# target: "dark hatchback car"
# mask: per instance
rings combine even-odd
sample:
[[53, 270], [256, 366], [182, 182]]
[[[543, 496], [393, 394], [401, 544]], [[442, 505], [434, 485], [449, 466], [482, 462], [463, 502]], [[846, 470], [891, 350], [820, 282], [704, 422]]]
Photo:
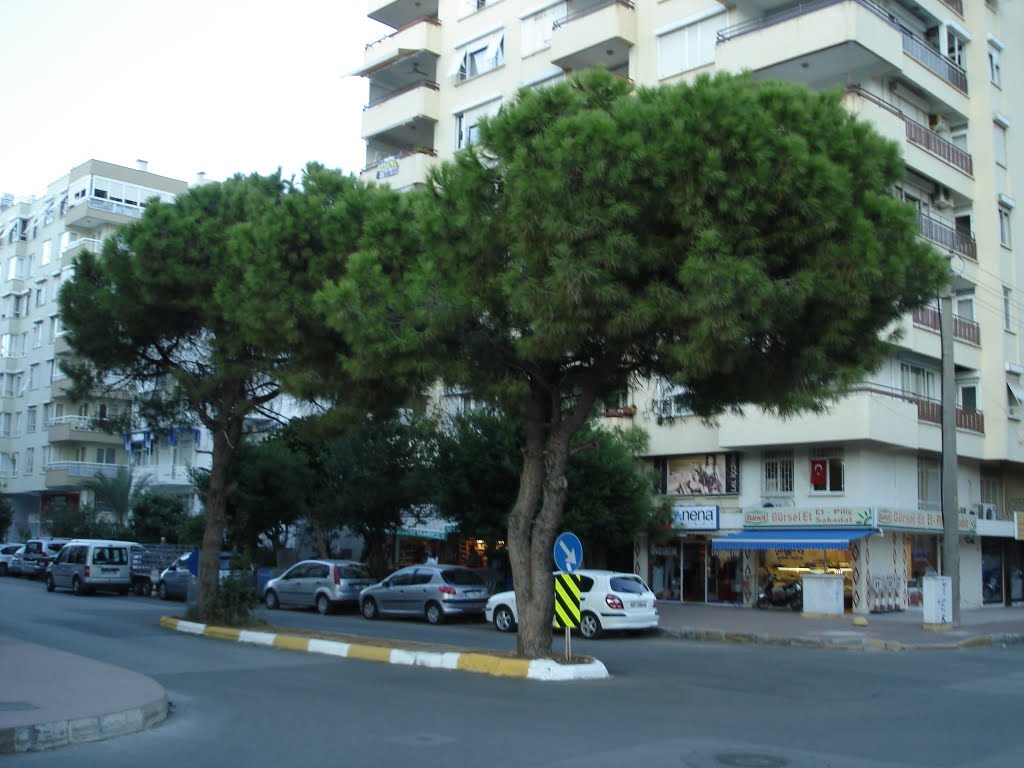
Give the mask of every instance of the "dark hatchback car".
[[438, 624], [451, 617], [482, 618], [489, 592], [485, 583], [477, 571], [457, 565], [423, 565], [405, 567], [393, 573], [381, 582], [362, 590], [360, 597], [361, 612], [368, 620], [382, 616], [417, 616], [425, 618], [430, 624]]

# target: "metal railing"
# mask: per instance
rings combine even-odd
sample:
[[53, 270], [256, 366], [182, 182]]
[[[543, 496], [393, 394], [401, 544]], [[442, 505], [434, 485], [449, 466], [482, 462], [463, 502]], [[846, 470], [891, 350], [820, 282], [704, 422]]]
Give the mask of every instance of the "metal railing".
[[120, 469], [128, 470], [128, 465], [89, 462], [67, 461], [53, 461], [45, 465], [46, 471], [65, 471], [69, 476], [78, 477], [93, 477], [98, 474], [107, 477], [116, 477]]
[[421, 79], [400, 87], [384, 95], [371, 100], [363, 107], [364, 111], [368, 110], [399, 96], [422, 87], [428, 88], [435, 91], [439, 90], [439, 84], [435, 81], [425, 79]]
[[109, 423], [106, 419], [97, 418], [85, 416], [71, 415], [51, 418], [47, 423], [47, 427], [53, 427], [65, 425], [69, 425], [73, 430], [92, 431], [104, 431], [105, 425]]
[[[857, 393], [876, 394], [886, 396], [916, 404], [918, 420], [930, 423], [941, 424], [942, 418], [942, 401], [921, 396], [909, 391], [894, 388], [872, 383], [853, 387], [845, 391], [849, 394]], [[956, 407], [956, 428], [963, 430], [984, 434], [984, 417], [982, 411]]]
[[102, 250], [103, 240], [92, 238], [80, 238], [71, 242], [60, 249], [62, 255], [72, 250], [80, 248], [86, 248], [96, 254], [100, 254]]
[[365, 44], [366, 51], [378, 46], [406, 30], [421, 23], [432, 24], [436, 26], [441, 26], [441, 22], [437, 17], [429, 16], [421, 16], [403, 25], [392, 32], [380, 38]]
[[557, 29], [574, 21], [606, 8], [617, 5], [622, 6], [630, 10], [634, 10], [634, 3], [630, 0], [601, 0], [581, 9], [571, 12], [564, 17], [553, 22], [553, 29]]
[[903, 51], [966, 95], [968, 93], [967, 80], [965, 70], [926, 42], [916, 37], [908, 31], [901, 28], [903, 39]]
[[971, 233], [962, 232], [939, 221], [923, 213], [918, 213], [920, 235], [946, 249], [977, 261], [977, 249], [975, 239]]
[[[976, 321], [954, 314], [952, 318], [954, 338], [976, 345], [980, 347], [980, 326]], [[939, 309], [932, 307], [918, 307], [913, 310], [912, 317], [915, 325], [939, 332], [941, 328], [941, 318]]]

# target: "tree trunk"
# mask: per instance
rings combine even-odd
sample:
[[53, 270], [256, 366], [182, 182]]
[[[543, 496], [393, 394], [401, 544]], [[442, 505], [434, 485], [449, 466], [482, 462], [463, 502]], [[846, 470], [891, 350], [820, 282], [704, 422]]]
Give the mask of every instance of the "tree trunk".
[[371, 573], [377, 579], [382, 579], [390, 572], [390, 565], [385, 550], [387, 533], [378, 529], [370, 529], [363, 538], [365, 546], [364, 559]]
[[[212, 461], [206, 499], [206, 522], [200, 554], [198, 590], [198, 610], [200, 617], [204, 617], [204, 608], [216, 594], [219, 587], [219, 563], [226, 525], [226, 504], [230, 490], [228, 486], [228, 475], [231, 459], [239, 441], [242, 429], [242, 417], [225, 416], [223, 425], [211, 430], [213, 439]], [[230, 413], [230, 409], [225, 408], [223, 413]]]

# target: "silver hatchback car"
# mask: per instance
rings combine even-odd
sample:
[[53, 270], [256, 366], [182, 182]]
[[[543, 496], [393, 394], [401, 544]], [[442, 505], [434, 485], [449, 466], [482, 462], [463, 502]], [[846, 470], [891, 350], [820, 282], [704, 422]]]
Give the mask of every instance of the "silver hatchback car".
[[482, 618], [488, 595], [487, 586], [477, 571], [457, 565], [423, 565], [402, 568], [380, 582], [363, 590], [360, 597], [362, 615], [368, 619], [391, 615], [424, 617], [430, 624], [438, 624], [451, 616]]
[[301, 560], [279, 576], [268, 581], [263, 590], [262, 599], [267, 608], [292, 607], [310, 608], [315, 606], [321, 614], [328, 614], [341, 607], [358, 607], [361, 590], [375, 582], [366, 566], [360, 562], [347, 560], [317, 560]]

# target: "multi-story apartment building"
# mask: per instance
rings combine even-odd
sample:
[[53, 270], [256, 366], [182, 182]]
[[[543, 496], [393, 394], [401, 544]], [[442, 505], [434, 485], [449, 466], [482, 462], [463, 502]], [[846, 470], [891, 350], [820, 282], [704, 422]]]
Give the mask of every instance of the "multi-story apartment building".
[[[423, 183], [428, 169], [476, 140], [479, 118], [492, 114], [520, 88], [542, 87], [581, 69], [601, 65], [641, 85], [668, 84], [720, 69], [844, 91], [847, 108], [901, 146], [907, 177], [894, 192], [918, 208], [921, 237], [950, 257], [953, 299], [956, 412], [962, 606], [1024, 600], [1024, 547], [1015, 518], [1024, 514], [1024, 282], [1014, 180], [1024, 178], [1021, 122], [1024, 7], [1007, 0], [824, 0], [797, 3], [787, 0], [368, 0], [368, 16], [395, 31], [367, 45], [361, 73], [370, 83], [362, 120], [367, 149], [362, 178], [407, 190]], [[663, 541], [632, 541], [633, 565], [665, 597], [750, 603], [765, 569], [782, 576], [813, 572], [842, 574], [848, 607], [859, 613], [918, 605], [922, 577], [941, 568], [941, 369], [939, 303], [904, 318], [902, 339], [886, 363], [826, 415], [782, 420], [751, 409], [709, 427], [679, 411], [672, 382], [655, 382], [609, 406], [606, 416], [642, 424], [651, 434], [651, 461], [662, 470], [660, 493], [674, 502], [677, 529]]]
[[82, 497], [83, 481], [98, 474], [115, 475], [119, 467], [131, 467], [134, 475], [151, 474], [154, 487], [186, 495], [190, 508], [195, 507], [187, 467], [202, 464], [205, 457], [197, 452], [199, 433], [188, 426], [158, 440], [146, 429], [126, 434], [104, 432], [102, 422], [130, 407], [130, 397], [110, 397], [89, 402], [72, 402], [68, 396], [68, 382], [59, 369], [60, 358], [70, 353], [62, 330], [57, 300], [60, 285], [72, 272], [74, 257], [85, 248], [96, 252], [119, 227], [140, 217], [147, 201], [155, 197], [168, 202], [187, 190], [187, 183], [148, 172], [144, 160], [134, 169], [90, 159], [49, 185], [43, 196], [24, 201], [7, 194], [0, 205], [0, 463], [0, 480], [16, 511], [10, 537], [27, 530], [34, 536], [46, 528], [41, 516], [50, 500], [66, 497], [74, 506]]

